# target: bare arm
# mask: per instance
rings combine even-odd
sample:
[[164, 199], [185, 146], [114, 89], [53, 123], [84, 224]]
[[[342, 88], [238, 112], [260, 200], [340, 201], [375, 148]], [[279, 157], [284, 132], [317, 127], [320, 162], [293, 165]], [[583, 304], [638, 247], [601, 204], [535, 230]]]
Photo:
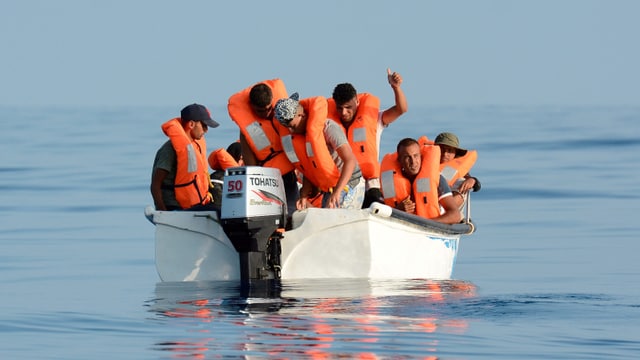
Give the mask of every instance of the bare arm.
[[302, 188], [301, 186], [300, 192], [300, 196], [296, 203], [296, 206], [298, 210], [306, 209], [309, 205], [309, 200], [308, 200], [310, 196], [313, 192], [314, 185], [305, 177], [303, 177]]
[[357, 159], [353, 153], [350, 145], [346, 143], [336, 149], [339, 156], [343, 162], [343, 166], [338, 181], [330, 198], [328, 206], [330, 208], [335, 208], [339, 207], [340, 192], [347, 186], [348, 182], [353, 174], [353, 172], [357, 163]]
[[257, 161], [255, 156], [252, 151], [243, 133], [241, 131], [240, 134], [240, 138], [241, 150], [244, 163], [244, 165], [250, 166], [251, 165], [257, 165]]
[[387, 68], [388, 81], [394, 91], [395, 101], [395, 105], [384, 111], [382, 115], [382, 121], [385, 126], [390, 124], [403, 114], [408, 110], [408, 106], [406, 98], [401, 86], [402, 81], [402, 77], [396, 72], [391, 73], [391, 69]]
[[167, 210], [162, 197], [162, 191], [161, 191], [163, 180], [165, 179], [169, 172], [163, 169], [157, 168], [152, 175], [152, 179], [150, 187], [151, 194], [153, 198], [156, 210]]
[[457, 206], [453, 196], [446, 196], [439, 200], [440, 205], [444, 208], [445, 212], [441, 215], [435, 218], [430, 219], [432, 220], [447, 224], [453, 224], [458, 223], [462, 220], [462, 216]]
[[467, 174], [466, 176], [465, 174], [465, 179], [472, 179], [474, 180], [474, 184], [472, 186], [473, 192], [475, 192], [480, 191], [481, 187], [480, 181], [475, 177], [474, 177], [469, 174]]
[[476, 185], [477, 179], [466, 174], [465, 179], [462, 183], [459, 188], [459, 192], [462, 194], [466, 194], [469, 190], [473, 190], [476, 191], [474, 189]]

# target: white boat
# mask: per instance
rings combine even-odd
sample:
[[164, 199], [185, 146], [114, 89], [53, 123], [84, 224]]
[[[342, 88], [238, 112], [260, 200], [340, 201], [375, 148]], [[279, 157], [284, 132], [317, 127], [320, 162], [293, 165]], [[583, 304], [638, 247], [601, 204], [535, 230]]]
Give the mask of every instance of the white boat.
[[156, 227], [156, 267], [162, 281], [236, 280], [247, 281], [254, 279], [320, 279], [343, 278], [398, 279], [450, 279], [455, 263], [461, 236], [473, 233], [475, 228], [470, 221], [452, 225], [443, 224], [400, 211], [383, 204], [375, 203], [368, 209], [355, 210], [311, 208], [293, 213], [291, 230], [283, 231], [285, 202], [281, 177], [276, 169], [256, 167], [241, 167], [226, 170], [222, 211], [157, 211], [149, 205], [145, 210], [145, 215]]

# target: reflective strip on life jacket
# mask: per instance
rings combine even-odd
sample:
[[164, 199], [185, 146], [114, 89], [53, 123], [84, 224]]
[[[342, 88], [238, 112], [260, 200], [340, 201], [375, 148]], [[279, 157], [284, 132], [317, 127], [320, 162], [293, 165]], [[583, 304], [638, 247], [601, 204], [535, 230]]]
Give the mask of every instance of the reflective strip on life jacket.
[[440, 164], [441, 173], [445, 178], [450, 186], [453, 187], [457, 181], [467, 175], [475, 163], [477, 159], [477, 150], [468, 150], [465, 156], [457, 157], [445, 163]]

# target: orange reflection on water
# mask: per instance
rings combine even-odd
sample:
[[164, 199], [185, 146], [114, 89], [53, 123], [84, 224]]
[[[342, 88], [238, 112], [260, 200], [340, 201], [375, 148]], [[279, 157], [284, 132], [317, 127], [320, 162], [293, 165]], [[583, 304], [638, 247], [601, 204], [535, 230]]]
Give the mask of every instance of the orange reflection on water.
[[[169, 318], [192, 318], [201, 323], [218, 323], [248, 328], [231, 330], [239, 335], [234, 344], [223, 344], [210, 338], [191, 341], [183, 339], [154, 344], [161, 350], [173, 352], [172, 359], [199, 359], [208, 358], [223, 346], [227, 349], [235, 349], [239, 354], [252, 353], [277, 358], [309, 357], [313, 359], [329, 359], [339, 357], [366, 359], [379, 359], [375, 351], [353, 351], [366, 345], [349, 346], [348, 343], [370, 344], [384, 342], [393, 344], [393, 334], [412, 333], [435, 334], [439, 333], [462, 334], [468, 330], [469, 323], [463, 318], [452, 318], [442, 314], [448, 303], [475, 296], [477, 290], [473, 284], [457, 281], [411, 281], [407, 286], [387, 292], [373, 289], [370, 294], [350, 293], [340, 297], [313, 296], [318, 293], [310, 293], [312, 297], [283, 297], [247, 298], [246, 303], [234, 297], [231, 302], [213, 301], [205, 297], [186, 300], [180, 298], [157, 313]], [[414, 352], [425, 354], [422, 359], [433, 360], [438, 358], [439, 338], [430, 335], [412, 346]], [[195, 326], [190, 332], [207, 332], [213, 328]], [[406, 307], [411, 310], [406, 312], [402, 309]], [[246, 313], [246, 317], [237, 316]], [[411, 317], [414, 312], [417, 316]]]

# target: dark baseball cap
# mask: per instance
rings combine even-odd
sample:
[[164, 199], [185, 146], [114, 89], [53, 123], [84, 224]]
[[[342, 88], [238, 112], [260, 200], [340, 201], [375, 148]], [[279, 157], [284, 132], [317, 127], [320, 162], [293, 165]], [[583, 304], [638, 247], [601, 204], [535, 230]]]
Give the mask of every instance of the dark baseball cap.
[[202, 105], [194, 103], [185, 107], [181, 111], [181, 119], [189, 121], [200, 121], [212, 128], [216, 128], [220, 124], [213, 120], [207, 108]]

